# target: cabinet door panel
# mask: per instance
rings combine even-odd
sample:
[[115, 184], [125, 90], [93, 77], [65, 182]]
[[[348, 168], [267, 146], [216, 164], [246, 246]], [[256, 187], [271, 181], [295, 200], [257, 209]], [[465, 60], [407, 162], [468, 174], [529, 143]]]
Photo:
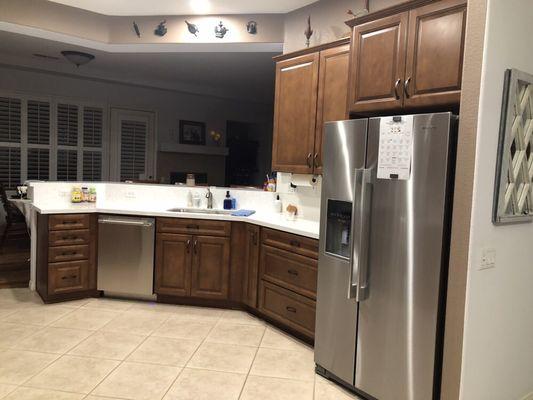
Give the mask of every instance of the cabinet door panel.
[[325, 50], [320, 52], [318, 97], [317, 114], [317, 120], [315, 138], [315, 150], [313, 159], [314, 173], [318, 174], [322, 173], [321, 161], [322, 157], [322, 142], [325, 122], [344, 120], [348, 118], [347, 105], [349, 66], [349, 45], [345, 45]]
[[158, 234], [156, 240], [155, 279], [155, 292], [159, 294], [181, 296], [188, 296], [190, 293], [190, 282], [192, 251], [192, 236], [175, 234]]
[[406, 75], [405, 97], [404, 106], [430, 106], [452, 104], [458, 104], [460, 100], [466, 20], [466, 2], [462, 0], [446, 0], [410, 11], [410, 15]]
[[243, 300], [249, 307], [257, 308], [258, 280], [259, 249], [260, 251], [259, 242], [260, 229], [258, 226], [247, 224], [246, 229], [245, 254], [245, 258], [243, 292]]
[[399, 14], [362, 24], [354, 28], [353, 33], [351, 55], [350, 90], [350, 111], [355, 112], [391, 110], [402, 107], [403, 97], [402, 85], [405, 69], [406, 41], [408, 18], [408, 12]]
[[318, 76], [319, 68], [319, 54], [315, 53], [279, 62], [276, 66], [276, 86], [274, 120], [274, 127], [272, 169], [276, 171], [299, 173], [312, 173], [312, 157], [314, 149], [316, 118]]
[[230, 239], [221, 237], [195, 236], [193, 245], [194, 255], [192, 266], [191, 296], [212, 299], [228, 299], [229, 285]]

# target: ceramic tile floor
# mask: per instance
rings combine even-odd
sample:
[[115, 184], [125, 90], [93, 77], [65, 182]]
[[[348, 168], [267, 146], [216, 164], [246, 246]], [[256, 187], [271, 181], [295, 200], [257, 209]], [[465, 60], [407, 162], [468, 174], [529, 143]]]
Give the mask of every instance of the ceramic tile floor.
[[45, 306], [37, 295], [26, 289], [0, 289], [0, 399], [11, 400], [103, 400], [107, 399], [150, 400], [348, 400], [357, 398], [314, 374], [313, 349], [245, 312], [106, 299], [90, 299]]

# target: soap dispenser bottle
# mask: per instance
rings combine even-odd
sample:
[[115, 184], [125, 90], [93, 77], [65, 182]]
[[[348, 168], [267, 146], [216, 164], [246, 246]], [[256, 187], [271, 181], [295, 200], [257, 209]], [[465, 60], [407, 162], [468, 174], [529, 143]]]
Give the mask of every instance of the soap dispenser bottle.
[[226, 195], [223, 204], [223, 208], [227, 210], [233, 209], [232, 208], [233, 204], [233, 202], [231, 198], [229, 190], [228, 192], [227, 190]]

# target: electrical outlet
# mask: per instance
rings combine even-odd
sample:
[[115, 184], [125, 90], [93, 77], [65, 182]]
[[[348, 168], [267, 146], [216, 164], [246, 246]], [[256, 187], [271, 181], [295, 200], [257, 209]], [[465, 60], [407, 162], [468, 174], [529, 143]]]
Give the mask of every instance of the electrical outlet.
[[494, 248], [483, 248], [481, 254], [481, 256], [479, 266], [479, 270], [494, 268], [496, 267], [496, 249]]
[[125, 197], [131, 199], [135, 199], [136, 197], [136, 196], [135, 192], [131, 191], [129, 191], [125, 193]]

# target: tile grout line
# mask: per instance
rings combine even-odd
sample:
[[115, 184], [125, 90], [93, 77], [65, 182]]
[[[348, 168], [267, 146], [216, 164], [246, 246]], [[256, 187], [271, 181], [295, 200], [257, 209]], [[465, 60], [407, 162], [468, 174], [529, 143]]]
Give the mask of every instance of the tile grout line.
[[266, 333], [267, 327], [265, 324], [263, 333], [260, 340], [253, 358], [245, 378], [244, 382], [240, 391], [237, 400], [240, 400], [242, 396], [252, 368], [255, 361], [261, 345], [263, 341], [265, 335]]
[[[122, 365], [126, 362], [127, 358], [135, 351], [150, 337], [152, 333], [166, 322], [170, 318], [168, 318], [160, 323], [160, 325], [147, 335], [145, 337], [140, 343], [125, 356], [123, 360], [119, 360], [118, 364], [96, 384], [87, 396], [92, 395], [95, 390], [116, 370]], [[106, 332], [106, 331], [101, 330], [110, 323], [116, 318], [118, 318], [118, 314], [117, 316], [97, 330], [99, 331]], [[123, 313], [119, 314], [122, 315]]]
[[194, 351], [185, 364], [181, 369], [181, 370], [169, 386], [163, 395], [160, 400], [164, 399], [173, 386], [181, 375], [189, 363], [200, 348], [204, 343], [207, 338], [212, 331], [220, 320], [221, 316], [216, 320], [218, 321], [214, 322], [211, 328], [207, 334]]

